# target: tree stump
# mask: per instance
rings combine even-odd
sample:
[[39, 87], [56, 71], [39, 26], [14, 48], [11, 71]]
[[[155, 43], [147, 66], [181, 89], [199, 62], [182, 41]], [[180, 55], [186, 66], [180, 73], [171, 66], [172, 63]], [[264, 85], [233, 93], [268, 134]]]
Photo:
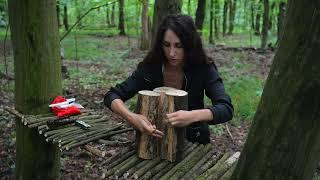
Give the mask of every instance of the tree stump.
[[160, 148], [160, 154], [162, 159], [165, 159], [171, 162], [180, 161], [183, 157], [183, 151], [185, 139], [185, 128], [175, 128], [167, 123], [168, 117], [167, 119], [167, 114], [180, 110], [188, 110], [188, 93], [184, 91], [168, 87], [160, 87], [153, 90], [160, 93], [159, 105], [158, 110], [159, 117], [159, 121], [157, 121], [157, 128], [165, 134], [161, 141]]
[[[136, 113], [146, 116], [151, 123], [151, 124], [155, 125], [157, 120], [157, 108], [159, 103], [159, 99], [160, 97], [159, 93], [154, 92], [152, 91], [144, 90], [138, 92], [138, 97], [137, 104]], [[157, 148], [157, 144], [160, 142], [156, 138], [149, 135], [143, 134], [138, 131], [140, 130], [136, 130], [136, 143], [137, 153], [140, 158], [145, 159], [152, 159], [159, 156], [158, 154], [159, 152]]]

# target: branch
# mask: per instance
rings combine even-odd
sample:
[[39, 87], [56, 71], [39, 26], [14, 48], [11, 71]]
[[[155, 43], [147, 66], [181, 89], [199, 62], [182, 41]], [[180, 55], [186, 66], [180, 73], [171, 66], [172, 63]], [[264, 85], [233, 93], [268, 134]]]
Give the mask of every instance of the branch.
[[115, 3], [118, 1], [112, 1], [114, 2], [109, 2], [105, 4], [101, 5], [91, 8], [88, 10], [82, 15], [77, 20], [65, 34], [60, 38], [60, 42], [65, 38], [78, 23], [90, 12], [101, 7], [110, 5]]

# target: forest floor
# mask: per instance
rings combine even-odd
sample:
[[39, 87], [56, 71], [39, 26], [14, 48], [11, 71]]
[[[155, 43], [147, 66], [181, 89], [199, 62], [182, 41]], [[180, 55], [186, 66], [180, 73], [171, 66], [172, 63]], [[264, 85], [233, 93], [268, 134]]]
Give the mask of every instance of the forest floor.
[[[122, 61], [117, 63], [109, 56], [111, 60], [81, 59], [79, 61], [72, 58], [67, 58], [62, 62], [67, 68], [69, 72], [69, 78], [64, 79], [63, 83], [64, 89], [64, 95], [72, 95], [81, 101], [81, 104], [88, 108], [101, 111], [108, 116], [110, 121], [119, 121], [123, 122], [124, 120], [115, 115], [102, 104], [103, 94], [115, 83], [121, 81], [133, 71], [137, 64], [147, 53], [139, 50], [132, 39], [132, 48], [120, 45], [113, 47], [123, 53], [115, 58]], [[232, 78], [246, 76], [255, 77], [260, 79], [264, 82], [268, 74], [274, 54], [271, 50], [264, 51], [253, 49], [215, 47], [206, 46], [206, 50], [209, 56], [213, 57], [223, 78]], [[12, 76], [14, 77], [13, 71], [12, 52], [7, 52], [8, 73], [2, 74], [0, 78], [1, 85], [0, 96], [0, 179], [13, 179], [15, 166], [15, 126], [14, 117], [5, 111], [3, 107], [14, 107], [13, 84]], [[62, 153], [61, 160], [61, 179], [99, 179], [102, 173], [103, 166], [100, 166], [106, 159], [91, 154], [82, 147], [78, 147]], [[212, 129], [211, 137], [212, 143], [217, 150], [222, 153], [229, 151], [240, 151], [243, 147], [251, 122], [253, 116], [241, 119], [241, 116], [236, 116], [232, 121], [217, 128]], [[114, 154], [124, 146], [107, 146], [98, 142], [93, 142], [89, 145], [105, 152], [108, 157]], [[104, 41], [125, 43], [128, 39], [119, 37], [101, 37]], [[131, 132], [120, 136], [132, 141], [134, 136]], [[107, 53], [115, 50], [101, 45], [100, 48]], [[1, 43], [0, 52], [3, 56], [3, 43]], [[3, 66], [0, 72], [5, 72]], [[10, 45], [5, 49], [11, 49]], [[95, 74], [95, 76], [90, 76], [90, 74]], [[86, 77], [87, 79], [81, 78]]]

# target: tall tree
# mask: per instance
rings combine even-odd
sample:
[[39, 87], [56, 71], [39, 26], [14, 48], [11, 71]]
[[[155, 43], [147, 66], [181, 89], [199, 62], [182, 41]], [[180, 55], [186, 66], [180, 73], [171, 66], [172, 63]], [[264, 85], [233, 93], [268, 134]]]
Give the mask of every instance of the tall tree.
[[269, 26], [270, 24], [269, 17], [270, 19], [269, 15], [270, 9], [269, 4], [269, 0], [263, 0], [264, 4], [263, 22], [263, 24], [261, 38], [261, 47], [262, 49], [266, 48], [267, 44], [268, 36]]
[[320, 75], [320, 50], [320, 5], [319, 1], [310, 1], [307, 3], [303, 0], [290, 0], [288, 7], [288, 16], [286, 17], [285, 26], [286, 31], [280, 41], [279, 48], [275, 56], [256, 114], [246, 142], [232, 179], [260, 180], [263, 179], [293, 179], [306, 180], [312, 179], [314, 172], [320, 156], [320, 94], [319, 96], [320, 83], [319, 79]]
[[118, 0], [119, 6], [119, 22], [118, 27], [119, 31], [119, 35], [126, 35], [125, 31], [125, 27], [124, 14], [124, 0]]
[[219, 13], [220, 9], [219, 0], [214, 0], [214, 32], [216, 40], [218, 37], [219, 39], [219, 32], [220, 18]]
[[205, 14], [205, 10], [206, 0], [198, 0], [198, 3], [196, 13], [195, 25], [197, 29], [198, 30], [200, 35], [202, 34], [203, 22], [204, 22]]
[[278, 45], [279, 44], [279, 40], [280, 40], [283, 33], [283, 28], [285, 16], [286, 10], [286, 3], [284, 2], [280, 2], [279, 7], [278, 21], [277, 28], [277, 40], [276, 44]]
[[227, 20], [229, 5], [230, 0], [224, 0], [224, 4], [223, 15], [223, 29], [222, 33], [223, 31], [223, 36], [227, 35], [226, 34], [227, 28]]
[[261, 32], [261, 20], [262, 4], [263, 0], [259, 0], [259, 2], [256, 6], [256, 9], [257, 13], [256, 11], [255, 26], [255, 33], [253, 34], [260, 36]]
[[[61, 74], [61, 66], [58, 31], [56, 8], [56, 4], [55, 0], [48, 0], [44, 1], [32, 0], [27, 1], [23, 0], [8, 0], [9, 12], [9, 17], [11, 28], [11, 37], [13, 46], [14, 58], [15, 84], [15, 108], [23, 114], [31, 114], [48, 113], [48, 104], [52, 101], [54, 97], [62, 93]], [[16, 179], [59, 179], [60, 163], [60, 153], [56, 145], [48, 144], [43, 137], [38, 134], [37, 129], [30, 129], [23, 125], [19, 119], [16, 119]]]
[[213, 26], [214, 14], [214, 10], [213, 6], [214, 8], [213, 2], [214, 4], [214, 0], [210, 0], [210, 13], [209, 28], [209, 43], [214, 44], [213, 33]]
[[60, 29], [61, 24], [60, 17], [60, 5], [59, 0], [57, 0], [56, 6], [57, 16], [57, 20], [58, 26]]
[[141, 33], [141, 43], [140, 48], [141, 50], [145, 50], [149, 49], [149, 38], [148, 21], [148, 0], [142, 0], [142, 15], [141, 20], [142, 24]]
[[191, 16], [191, 0], [188, 0], [187, 8], [188, 10], [188, 15]]
[[112, 4], [111, 18], [111, 24], [114, 28], [115, 24], [115, 3]]
[[234, 26], [235, 17], [236, 13], [236, 9], [237, 1], [235, 0], [230, 0], [229, 3], [229, 28], [228, 35], [232, 35], [233, 34]]
[[153, 45], [157, 29], [160, 24], [167, 15], [172, 14], [179, 14], [181, 11], [182, 4], [182, 0], [155, 0], [154, 9], [153, 21], [152, 32], [152, 37], [151, 44]]
[[110, 17], [109, 13], [110, 15], [109, 11], [109, 7], [108, 4], [105, 8], [106, 14], [106, 23], [109, 28], [110, 26]]
[[64, 6], [63, 22], [66, 32], [67, 31], [69, 30], [68, 15], [67, 3], [65, 3]]

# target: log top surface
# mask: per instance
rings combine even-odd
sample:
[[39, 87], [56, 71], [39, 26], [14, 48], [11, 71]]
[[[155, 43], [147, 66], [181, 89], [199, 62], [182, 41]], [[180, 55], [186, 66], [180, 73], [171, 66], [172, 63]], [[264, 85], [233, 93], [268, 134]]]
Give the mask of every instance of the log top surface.
[[162, 93], [174, 90], [178, 90], [175, 88], [171, 87], [167, 87], [163, 86], [165, 87], [158, 87], [153, 90], [155, 92]]
[[175, 90], [171, 90], [165, 93], [166, 95], [173, 96], [186, 96], [189, 94], [185, 91], [176, 89]]
[[161, 95], [157, 92], [152, 91], [148, 90], [142, 90], [138, 92], [138, 94], [150, 96], [159, 96]]

